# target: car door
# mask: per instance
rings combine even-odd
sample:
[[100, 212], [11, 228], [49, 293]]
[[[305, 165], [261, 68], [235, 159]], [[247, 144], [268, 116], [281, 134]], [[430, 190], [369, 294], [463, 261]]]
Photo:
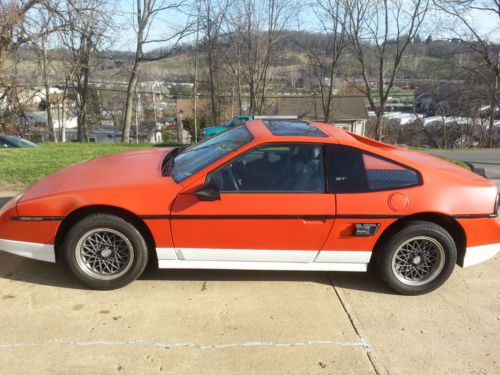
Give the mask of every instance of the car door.
[[335, 212], [335, 200], [333, 194], [326, 193], [322, 144], [274, 144], [254, 148], [206, 175], [206, 182], [217, 185], [220, 192], [220, 200], [202, 201], [188, 189], [177, 197], [171, 210], [171, 226], [174, 244], [178, 257], [183, 260], [212, 261], [283, 262], [313, 262], [331, 230]]

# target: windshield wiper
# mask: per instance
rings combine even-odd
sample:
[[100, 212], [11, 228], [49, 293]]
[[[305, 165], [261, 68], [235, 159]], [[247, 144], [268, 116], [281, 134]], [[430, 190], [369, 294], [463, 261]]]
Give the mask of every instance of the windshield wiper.
[[181, 146], [183, 147], [178, 147], [176, 148], [166, 155], [165, 159], [163, 160], [161, 172], [162, 172], [162, 176], [169, 176], [173, 168], [175, 162], [175, 158], [180, 152], [186, 148], [186, 146]]

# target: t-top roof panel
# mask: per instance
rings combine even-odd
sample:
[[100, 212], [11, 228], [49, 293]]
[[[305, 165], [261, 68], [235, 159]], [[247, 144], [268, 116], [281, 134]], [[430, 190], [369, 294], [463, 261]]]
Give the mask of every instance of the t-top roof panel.
[[280, 121], [264, 121], [265, 125], [274, 136], [295, 136], [318, 137], [327, 137], [329, 136], [315, 126], [306, 122]]

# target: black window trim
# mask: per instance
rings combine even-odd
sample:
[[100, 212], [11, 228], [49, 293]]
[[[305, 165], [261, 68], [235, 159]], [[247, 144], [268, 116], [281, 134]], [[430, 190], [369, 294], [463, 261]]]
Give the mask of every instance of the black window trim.
[[[411, 188], [423, 185], [423, 179], [422, 174], [418, 170], [403, 163], [394, 160], [376, 153], [355, 147], [341, 144], [332, 144], [327, 144], [325, 148], [330, 147], [338, 147], [349, 148], [357, 151], [361, 153], [365, 153], [388, 162], [398, 165], [414, 172], [415, 172], [418, 179], [418, 183], [407, 186], [401, 187], [384, 188], [364, 191], [354, 192], [336, 192], [334, 186], [328, 186], [328, 192], [335, 194], [362, 194], [378, 192], [400, 190]], [[325, 149], [324, 157], [327, 158], [327, 150]], [[328, 160], [326, 158], [325, 163], [325, 169], [327, 164]], [[327, 170], [327, 179], [329, 182], [329, 175]], [[332, 175], [335, 177], [335, 174]]]
[[326, 154], [325, 143], [319, 142], [295, 142], [272, 142], [260, 144], [245, 151], [241, 154], [237, 155], [220, 166], [207, 173], [204, 182], [207, 183], [211, 175], [222, 169], [229, 164], [242, 157], [251, 151], [266, 147], [279, 146], [301, 145], [314, 146], [320, 147], [322, 153], [321, 157], [323, 165], [324, 192], [291, 191], [261, 191], [257, 190], [253, 191], [228, 191], [220, 190], [221, 194], [297, 194], [331, 194], [329, 191], [329, 185], [326, 164]]

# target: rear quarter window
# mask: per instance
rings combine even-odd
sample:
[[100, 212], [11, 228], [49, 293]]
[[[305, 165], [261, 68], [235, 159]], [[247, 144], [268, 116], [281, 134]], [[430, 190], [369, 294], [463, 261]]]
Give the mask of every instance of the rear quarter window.
[[327, 145], [327, 167], [329, 186], [330, 192], [343, 193], [356, 193], [398, 189], [421, 185], [421, 177], [418, 171], [394, 161], [352, 147], [336, 145]]

